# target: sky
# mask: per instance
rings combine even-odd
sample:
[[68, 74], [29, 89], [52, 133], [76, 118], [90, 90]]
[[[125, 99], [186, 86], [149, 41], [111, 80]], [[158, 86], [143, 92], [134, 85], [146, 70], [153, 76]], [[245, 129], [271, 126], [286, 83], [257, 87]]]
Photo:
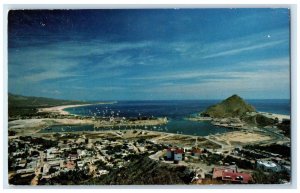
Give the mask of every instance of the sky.
[[235, 94], [247, 99], [290, 99], [290, 20], [289, 9], [247, 9], [119, 9], [96, 10], [18, 10], [10, 11], [8, 17], [8, 92], [28, 96], [40, 96], [54, 98], [84, 100], [166, 100], [203, 99], [222, 99]]

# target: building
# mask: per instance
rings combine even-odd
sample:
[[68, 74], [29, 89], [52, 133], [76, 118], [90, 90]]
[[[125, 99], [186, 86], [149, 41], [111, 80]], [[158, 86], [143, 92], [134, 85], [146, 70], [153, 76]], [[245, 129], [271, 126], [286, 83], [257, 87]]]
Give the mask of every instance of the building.
[[28, 169], [23, 169], [17, 170], [17, 174], [30, 174], [33, 173], [31, 174], [35, 173], [35, 169], [33, 168], [26, 168]]
[[77, 152], [77, 154], [79, 158], [83, 158], [83, 157], [87, 156], [86, 150], [82, 150], [78, 149]]
[[79, 157], [77, 153], [75, 154], [69, 154], [68, 158], [72, 161], [77, 160]]
[[170, 148], [167, 149], [166, 158], [169, 160], [173, 160], [174, 158], [174, 149]]
[[281, 171], [281, 167], [277, 164], [271, 161], [259, 160], [256, 163], [256, 167], [259, 169], [261, 169], [265, 171], [272, 172], [277, 172]]
[[53, 161], [45, 163], [43, 167], [43, 175], [49, 174], [48, 173], [51, 167], [52, 168], [53, 168], [57, 170], [61, 170], [59, 169], [63, 167], [63, 160], [56, 160], [58, 161]]
[[67, 171], [70, 170], [74, 170], [76, 165], [74, 161], [67, 161], [64, 166]]
[[201, 149], [197, 148], [193, 148], [191, 152], [191, 155], [197, 157], [199, 157], [200, 156], [202, 152]]
[[96, 177], [100, 177], [100, 176], [108, 174], [110, 172], [107, 170], [99, 170], [95, 175]]
[[27, 164], [27, 168], [36, 168], [37, 166], [37, 161], [31, 161], [31, 162]]
[[184, 149], [176, 149], [174, 152], [174, 160], [176, 161], [180, 161], [184, 160], [184, 154], [185, 156], [184, 151]]
[[238, 183], [247, 184], [252, 181], [252, 176], [250, 174], [246, 173], [239, 173], [227, 172], [223, 172], [222, 175], [222, 181], [230, 181], [232, 183]]
[[221, 180], [224, 182], [239, 183], [246, 184], [252, 181], [252, 177], [250, 174], [246, 173], [239, 173], [237, 170], [237, 166], [235, 165], [227, 165], [229, 166], [225, 166], [215, 167], [213, 170], [213, 174], [212, 179], [215, 180]]
[[212, 178], [215, 179], [219, 179], [221, 180], [223, 176], [223, 172], [236, 173], [237, 173], [237, 166], [235, 165], [228, 165], [230, 166], [225, 166], [215, 167], [213, 170], [213, 174]]
[[82, 169], [85, 163], [84, 161], [77, 161], [77, 166]]

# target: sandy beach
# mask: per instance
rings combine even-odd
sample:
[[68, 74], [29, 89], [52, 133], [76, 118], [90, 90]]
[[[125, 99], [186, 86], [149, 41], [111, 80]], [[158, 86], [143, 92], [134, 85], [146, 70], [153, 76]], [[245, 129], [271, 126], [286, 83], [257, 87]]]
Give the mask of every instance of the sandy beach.
[[103, 103], [99, 103], [89, 104], [90, 103], [85, 104], [69, 105], [56, 106], [52, 107], [42, 108], [38, 109], [38, 112], [42, 112], [55, 113], [62, 115], [70, 115], [70, 113], [64, 109], [68, 108], [72, 108], [84, 106], [94, 105], [99, 104], [97, 105], [104, 104], [113, 104], [117, 102], [101, 102]]
[[38, 112], [44, 112], [53, 113], [57, 113], [61, 115], [67, 115], [71, 114], [63, 109], [77, 107], [86, 106], [93, 105], [91, 104], [80, 104], [78, 105], [69, 105], [57, 106], [53, 107], [43, 108], [38, 109]]
[[261, 114], [265, 116], [273, 119], [278, 118], [279, 122], [283, 122], [281, 121], [285, 119], [286, 120], [290, 120], [290, 115], [286, 115], [273, 113], [263, 112], [258, 112]]

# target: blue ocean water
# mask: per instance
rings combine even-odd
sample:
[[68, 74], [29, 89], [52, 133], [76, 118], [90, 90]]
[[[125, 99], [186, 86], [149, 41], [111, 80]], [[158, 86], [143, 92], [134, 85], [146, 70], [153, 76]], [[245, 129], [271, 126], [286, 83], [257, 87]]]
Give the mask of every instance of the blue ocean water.
[[[167, 117], [169, 121], [168, 124], [162, 126], [144, 127], [133, 127], [136, 129], [143, 129], [160, 131], [172, 133], [178, 133], [203, 136], [211, 134], [228, 132], [233, 130], [228, 128], [219, 127], [212, 125], [207, 121], [199, 122], [190, 121], [185, 119], [186, 117], [205, 110], [208, 106], [221, 102], [218, 100], [183, 100], [173, 101], [120, 101], [114, 104], [101, 104], [64, 109], [72, 114], [105, 117], [113, 115], [115, 116], [128, 118], [131, 117], [145, 116], [150, 117]], [[289, 115], [290, 113], [290, 100], [275, 100], [247, 100], [247, 102], [255, 107], [257, 111], [268, 112]], [[94, 130], [93, 126], [78, 126], [74, 127], [64, 127], [62, 131], [89, 131]], [[56, 132], [62, 130], [62, 126], [52, 126], [48, 131]], [[134, 128], [118, 127], [116, 128], [100, 128], [103, 129], [132, 129]]]

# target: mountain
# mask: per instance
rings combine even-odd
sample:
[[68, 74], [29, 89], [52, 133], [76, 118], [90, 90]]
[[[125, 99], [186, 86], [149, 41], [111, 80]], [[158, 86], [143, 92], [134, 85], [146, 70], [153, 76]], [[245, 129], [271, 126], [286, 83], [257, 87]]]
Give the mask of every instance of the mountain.
[[232, 96], [226, 99], [219, 103], [209, 107], [205, 111], [201, 113], [201, 116], [208, 117], [216, 118], [231, 117], [240, 117], [244, 115], [248, 112], [254, 112], [256, 111], [254, 107], [251, 105], [246, 103], [242, 98], [237, 95], [232, 95]]

